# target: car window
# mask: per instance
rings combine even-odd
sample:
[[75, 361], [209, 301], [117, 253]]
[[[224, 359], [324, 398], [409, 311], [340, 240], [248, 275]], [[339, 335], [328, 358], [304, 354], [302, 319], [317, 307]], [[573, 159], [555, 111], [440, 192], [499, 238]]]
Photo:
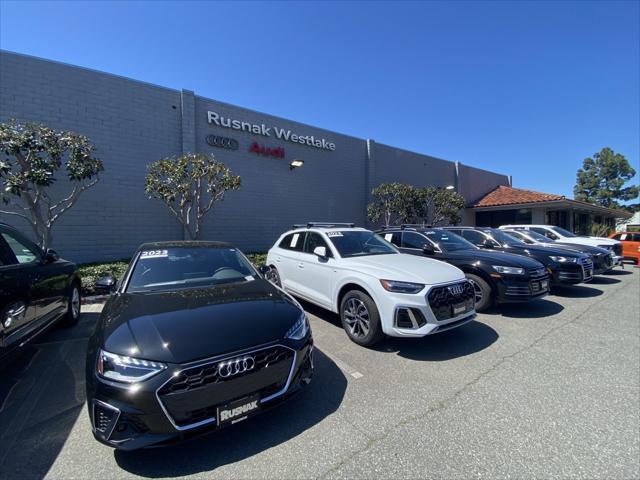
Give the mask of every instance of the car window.
[[393, 244], [398, 247], [400, 247], [401, 243], [401, 232], [387, 232], [382, 235], [385, 240]]
[[628, 238], [626, 238], [627, 234], [623, 234], [619, 233], [617, 234], [615, 234], [612, 238], [616, 240], [624, 240]]
[[559, 236], [552, 232], [546, 229], [538, 227], [531, 227], [530, 230], [543, 235], [548, 238], [555, 240], [559, 239]]
[[417, 233], [413, 232], [403, 232], [402, 237], [402, 247], [405, 248], [419, 249], [423, 249], [424, 245], [429, 242], [421, 235]]
[[362, 256], [390, 254], [395, 254], [399, 253], [395, 246], [385, 240], [380, 236], [369, 231], [363, 230], [345, 230], [341, 231], [328, 231], [327, 235], [340, 255], [344, 258]]
[[528, 244], [532, 244], [536, 242], [528, 238], [520, 232], [505, 230], [504, 233], [509, 236], [513, 238], [521, 241]]
[[469, 241], [475, 245], [482, 245], [484, 242], [486, 238], [483, 234], [477, 231], [473, 230], [462, 230], [462, 236]]
[[326, 247], [327, 257], [331, 257], [333, 256], [330, 249], [327, 244], [321, 236], [321, 235], [315, 232], [307, 232], [303, 250], [305, 254], [306, 253], [313, 254], [315, 247]]
[[629, 240], [636, 242], [640, 242], [640, 233], [632, 233], [631, 235], [631, 239]]
[[8, 246], [15, 256], [17, 263], [22, 264], [32, 263], [40, 259], [40, 254], [39, 250], [35, 244], [31, 244], [22, 239], [17, 238], [10, 233], [2, 232], [2, 236]]
[[466, 240], [462, 237], [450, 231], [444, 230], [433, 230], [424, 232], [428, 240], [435, 245], [437, 250], [447, 252], [453, 252], [463, 250], [478, 249], [475, 245]]
[[285, 236], [281, 242], [280, 241], [279, 247], [284, 249], [293, 251], [302, 252], [303, 250], [306, 232], [296, 232]]

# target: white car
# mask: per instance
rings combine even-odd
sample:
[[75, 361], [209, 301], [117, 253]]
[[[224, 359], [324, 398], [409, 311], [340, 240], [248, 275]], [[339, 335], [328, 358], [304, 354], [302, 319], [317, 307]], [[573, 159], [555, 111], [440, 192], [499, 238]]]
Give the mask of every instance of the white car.
[[522, 224], [518, 225], [503, 225], [498, 228], [503, 229], [520, 230], [518, 229], [529, 230], [541, 234], [552, 240], [557, 241], [561, 243], [594, 246], [604, 248], [613, 253], [614, 257], [614, 265], [622, 264], [622, 247], [621, 242], [603, 237], [596, 237], [578, 236], [567, 230], [560, 227], [549, 225], [533, 225]]
[[461, 270], [444, 262], [400, 253], [396, 247], [371, 231], [348, 224], [325, 224], [309, 223], [284, 233], [269, 251], [266, 265], [270, 268], [266, 275], [273, 283], [296, 296], [340, 315], [344, 329], [352, 340], [361, 345], [370, 346], [380, 341], [385, 335], [397, 337], [420, 337], [455, 328], [472, 320], [476, 317], [474, 289]]

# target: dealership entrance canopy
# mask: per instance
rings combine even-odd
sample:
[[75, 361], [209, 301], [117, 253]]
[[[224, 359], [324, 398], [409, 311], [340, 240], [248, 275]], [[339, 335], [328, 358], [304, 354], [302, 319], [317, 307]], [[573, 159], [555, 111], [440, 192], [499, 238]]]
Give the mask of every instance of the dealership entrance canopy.
[[471, 205], [471, 209], [475, 214], [475, 222], [477, 226], [485, 226], [496, 227], [506, 224], [549, 224], [559, 226], [579, 234], [589, 235], [591, 224], [596, 223], [614, 226], [616, 218], [629, 218], [632, 214], [622, 210], [606, 208], [586, 202], [569, 199], [564, 196], [537, 192], [504, 186], [499, 186], [476, 201]]
[[[382, 183], [394, 182], [443, 188], [452, 187], [473, 206], [464, 212], [464, 223], [473, 225], [477, 216], [489, 212], [476, 202], [497, 189], [512, 185], [509, 176], [343, 134], [202, 97], [189, 90], [176, 90], [75, 66], [0, 50], [0, 121], [15, 120], [44, 124], [55, 129], [73, 131], [87, 136], [97, 149], [96, 155], [103, 160], [105, 169], [98, 184], [85, 192], [75, 207], [63, 215], [53, 231], [53, 247], [69, 259], [81, 262], [128, 258], [142, 242], [183, 239], [182, 227], [161, 202], [149, 199], [143, 191], [147, 165], [161, 158], [194, 152], [212, 153], [242, 179], [241, 190], [229, 193], [204, 221], [202, 239], [232, 242], [246, 251], [263, 251], [269, 248], [281, 232], [295, 223], [314, 221], [352, 222], [367, 226], [366, 208], [373, 188]], [[14, 217], [0, 214], [0, 221], [12, 224], [30, 235], [27, 225]], [[61, 176], [56, 183], [53, 194], [63, 195], [65, 179]], [[513, 209], [531, 209], [531, 219], [538, 220], [537, 207], [524, 204]]]

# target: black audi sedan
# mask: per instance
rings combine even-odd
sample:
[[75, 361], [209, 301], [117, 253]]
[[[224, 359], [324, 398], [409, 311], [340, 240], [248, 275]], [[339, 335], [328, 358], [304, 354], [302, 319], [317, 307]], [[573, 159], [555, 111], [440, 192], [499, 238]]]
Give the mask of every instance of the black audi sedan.
[[420, 256], [426, 256], [449, 263], [461, 269], [474, 286], [476, 311], [486, 310], [495, 303], [523, 302], [544, 297], [549, 293], [549, 276], [543, 265], [535, 259], [507, 253], [482, 250], [458, 235], [439, 228], [431, 228], [414, 225], [403, 225], [386, 228], [378, 232], [384, 238], [397, 246], [402, 253]]
[[535, 259], [542, 263], [550, 274], [550, 280], [551, 286], [576, 284], [591, 281], [593, 277], [593, 263], [589, 255], [561, 248], [541, 247], [524, 243], [499, 229], [486, 227], [444, 227], [448, 230], [460, 235], [477, 246], [484, 249], [502, 252], [513, 253], [530, 257]]
[[0, 364], [7, 364], [20, 349], [56, 324], [71, 326], [77, 324], [80, 318], [81, 298], [81, 281], [75, 264], [60, 258], [54, 250], [48, 249], [44, 251], [15, 228], [0, 222]]
[[87, 402], [94, 435], [97, 440], [118, 449], [128, 450], [171, 443], [240, 422], [286, 399], [310, 382], [313, 371], [313, 343], [309, 323], [304, 311], [294, 299], [262, 277], [242, 253], [231, 245], [217, 242], [164, 242], [141, 245], [120, 282], [108, 277], [98, 282], [101, 288], [113, 289], [89, 342], [86, 367]]

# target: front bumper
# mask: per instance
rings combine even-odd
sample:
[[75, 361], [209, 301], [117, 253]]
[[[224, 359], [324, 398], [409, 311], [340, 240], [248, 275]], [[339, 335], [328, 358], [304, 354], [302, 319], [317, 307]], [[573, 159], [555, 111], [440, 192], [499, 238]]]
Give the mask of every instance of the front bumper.
[[[120, 450], [131, 450], [170, 443], [211, 432], [238, 422], [281, 403], [296, 393], [311, 380], [313, 372], [313, 338], [309, 335], [305, 339], [295, 342], [290, 340], [254, 349], [183, 365], [170, 365], [166, 370], [146, 381], [132, 386], [104, 380], [93, 373], [87, 377], [87, 403], [94, 436], [100, 442]], [[229, 359], [251, 354], [266, 356], [260, 368], [225, 379], [220, 378], [217, 373], [217, 364]], [[223, 424], [218, 419], [218, 408], [245, 398], [258, 399], [258, 407], [249, 414]], [[274, 356], [280, 351], [285, 353], [280, 361]]]
[[494, 279], [495, 291], [495, 300], [499, 303], [512, 303], [529, 301], [542, 298], [549, 294], [550, 277], [545, 269], [539, 267], [539, 269], [527, 271], [526, 275], [502, 275], [498, 281]]
[[578, 263], [557, 263], [555, 266], [547, 268], [551, 275], [551, 285], [570, 285], [589, 282], [593, 279], [594, 272], [592, 263], [582, 265]]
[[[395, 337], [421, 337], [454, 329], [471, 321], [476, 317], [474, 289], [467, 280], [463, 280], [446, 284], [431, 286], [417, 294], [408, 294], [384, 292], [384, 301], [377, 302], [384, 332], [387, 335]], [[455, 286], [461, 286], [462, 292], [454, 293], [459, 291]], [[449, 290], [453, 286], [453, 291]]]

